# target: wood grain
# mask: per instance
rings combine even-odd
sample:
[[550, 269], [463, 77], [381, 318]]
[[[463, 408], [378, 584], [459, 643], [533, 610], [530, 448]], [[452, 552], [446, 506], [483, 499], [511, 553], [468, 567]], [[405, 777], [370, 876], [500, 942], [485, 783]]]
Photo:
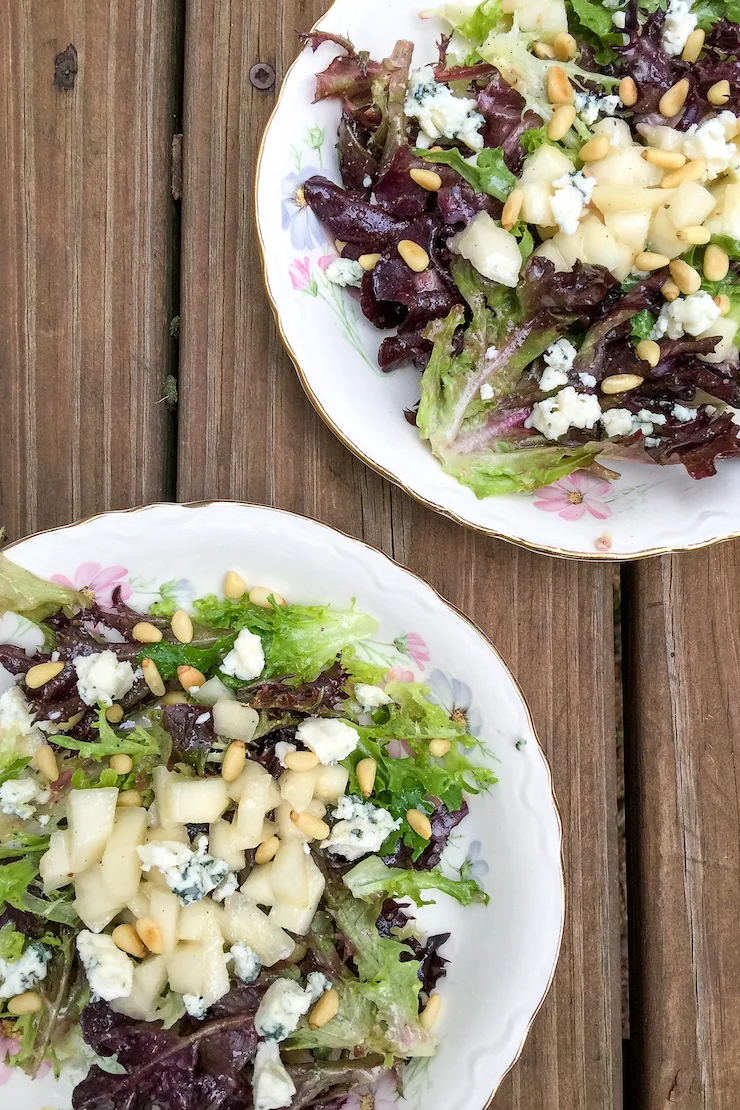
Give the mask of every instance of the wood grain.
[[321, 13], [322, 1], [271, 0], [245, 6], [240, 0], [190, 0], [187, 8], [184, 116], [182, 320], [178, 493], [180, 498], [227, 497], [266, 502], [309, 514], [377, 545], [425, 576], [487, 631], [517, 671], [530, 699], [554, 768], [565, 826], [570, 907], [563, 954], [555, 985], [518, 1065], [501, 1090], [496, 1105], [511, 1110], [617, 1110], [621, 1103], [621, 1044], [611, 571], [547, 559], [474, 535], [428, 512], [370, 472], [336, 441], [310, 407], [278, 339], [264, 295], [253, 218], [253, 175], [259, 137], [274, 104], [274, 94], [254, 90], [248, 80], [249, 69], [258, 61], [276, 65], [279, 80], [296, 50], [295, 30], [308, 28]]
[[648, 561], [625, 571], [627, 815], [631, 941], [632, 1106], [637, 1110], [736, 1110], [740, 1080], [740, 947], [736, 939], [740, 914], [740, 794], [737, 771], [740, 748], [738, 589], [740, 582], [740, 547], [735, 542], [697, 553]]
[[[0, 473], [0, 517], [12, 538], [104, 509], [161, 498], [167, 494], [167, 416], [161, 400], [170, 359], [169, 325], [172, 312], [171, 226], [175, 210], [169, 194], [169, 163], [178, 81], [176, 0], [112, 4], [67, 0], [0, 4], [0, 35], [5, 49], [0, 82], [0, 150], [4, 165], [0, 205], [3, 245], [0, 254], [0, 372], [4, 384], [0, 420], [3, 463]], [[76, 48], [78, 73], [61, 71], [55, 88], [55, 58], [71, 44]]]

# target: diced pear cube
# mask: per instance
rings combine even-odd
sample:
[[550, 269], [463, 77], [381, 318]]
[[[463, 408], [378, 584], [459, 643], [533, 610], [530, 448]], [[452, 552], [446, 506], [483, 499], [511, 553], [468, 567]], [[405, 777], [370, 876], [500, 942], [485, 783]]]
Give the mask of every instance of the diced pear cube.
[[232, 823], [220, 819], [210, 825], [209, 836], [209, 851], [213, 856], [226, 862], [231, 870], [237, 872], [244, 868], [246, 862], [245, 851], [238, 839], [236, 822]]
[[738, 325], [730, 316], [723, 316], [716, 321], [696, 338], [700, 339], [718, 336], [719, 340], [712, 353], [697, 356], [700, 360], [710, 364], [724, 362], [727, 358], [736, 342]]
[[253, 848], [259, 845], [263, 823], [270, 803], [272, 780], [270, 776], [252, 778], [241, 796], [235, 820], [237, 835], [241, 844], [246, 848]]
[[275, 923], [254, 904], [241, 894], [235, 894], [228, 900], [224, 917], [224, 935], [230, 945], [239, 942], [249, 946], [256, 952], [264, 966], [270, 966], [291, 956], [295, 947], [294, 941]]
[[645, 160], [642, 156], [643, 147], [639, 145], [614, 147], [604, 158], [586, 164], [584, 168], [584, 176], [589, 177], [603, 185], [628, 190], [647, 188], [659, 185], [663, 178], [665, 170]]
[[204, 965], [206, 959], [202, 942], [179, 943], [174, 950], [165, 956], [168, 977], [171, 989], [179, 994], [191, 994], [202, 997], [204, 993], [205, 970]]
[[156, 1011], [167, 983], [167, 970], [165, 958], [161, 955], [148, 957], [134, 967], [132, 992], [128, 997], [115, 1000], [109, 1004], [111, 1009], [139, 1021], [155, 1021]]
[[336, 765], [324, 765], [319, 767], [314, 790], [314, 796], [325, 802], [336, 802], [346, 791], [349, 779], [349, 771], [337, 763]]
[[303, 908], [284, 902], [276, 903], [272, 908], [267, 919], [297, 935], [305, 935], [309, 930], [325, 888], [325, 879], [321, 872], [310, 856], [306, 856], [309, 897], [308, 904]]
[[111, 895], [123, 904], [127, 904], [134, 898], [141, 880], [141, 862], [136, 849], [144, 843], [147, 817], [147, 812], [143, 807], [117, 808], [112, 832], [101, 861], [101, 868], [104, 881]]
[[719, 234], [726, 235], [734, 239], [740, 239], [740, 183], [728, 183], [723, 189], [717, 203], [710, 216], [705, 220], [704, 225], [712, 234]]
[[200, 941], [213, 924], [221, 930], [224, 914], [223, 906], [214, 902], [209, 897], [181, 908], [178, 923], [178, 939], [182, 941]]
[[302, 812], [307, 809], [312, 800], [318, 775], [316, 769], [302, 771], [289, 769], [282, 774], [279, 783], [282, 800], [290, 803], [293, 809], [298, 812]]
[[111, 894], [104, 880], [100, 865], [97, 865], [77, 875], [74, 881], [75, 895], [74, 907], [78, 915], [89, 930], [98, 934], [124, 909], [124, 903]]
[[230, 987], [230, 979], [224, 949], [223, 935], [215, 924], [211, 921], [204, 932], [202, 941], [204, 957], [203, 964], [204, 977], [202, 994], [208, 1007], [229, 993]]
[[703, 224], [715, 207], [715, 200], [711, 192], [697, 182], [685, 182], [676, 188], [667, 204], [667, 212], [675, 228], [679, 229]]
[[515, 11], [518, 25], [521, 31], [527, 33], [533, 33], [542, 38], [551, 39], [559, 32], [568, 30], [567, 17], [564, 0], [514, 0], [513, 9]]
[[67, 847], [71, 869], [76, 873], [100, 862], [113, 827], [118, 796], [117, 787], [80, 790], [71, 790], [67, 796], [66, 803], [68, 825], [67, 834]]
[[189, 845], [190, 841], [189, 835], [187, 829], [184, 824], [172, 824], [165, 826], [157, 826], [147, 829], [146, 834], [146, 843], [159, 842], [174, 842]]
[[277, 826], [277, 834], [283, 842], [290, 840], [296, 840], [302, 843], [307, 843], [309, 838], [304, 833], [299, 830], [297, 825], [291, 819], [292, 808], [290, 803], [286, 802], [275, 808], [275, 819]]
[[74, 875], [72, 871], [67, 848], [67, 839], [64, 831], [57, 831], [51, 834], [48, 851], [41, 857], [39, 865], [40, 875], [43, 881], [44, 893], [49, 894], [72, 882]]
[[259, 714], [249, 706], [232, 699], [219, 699], [213, 707], [213, 715], [214, 727], [217, 734], [228, 739], [237, 740], [249, 743], [252, 739], [259, 723]]
[[309, 892], [306, 862], [309, 858], [302, 844], [296, 840], [287, 840], [282, 842], [276, 856], [273, 860], [270, 879], [274, 893], [276, 902], [281, 902], [293, 906], [306, 906], [309, 900]]
[[670, 218], [666, 207], [661, 207], [653, 216], [650, 226], [648, 240], [650, 249], [656, 253], [662, 254], [671, 259], [677, 258], [686, 251], [687, 247], [686, 243], [678, 239], [676, 226]]
[[555, 273], [564, 272], [569, 272], [573, 267], [567, 264], [561, 252], [553, 240], [551, 239], [541, 244], [535, 251], [534, 254], [540, 257], [544, 257], [552, 262], [555, 268]]
[[549, 144], [544, 144], [525, 159], [520, 178], [521, 185], [527, 185], [531, 183], [543, 181], [551, 185], [553, 181], [573, 171], [573, 163], [560, 149]]
[[597, 185], [593, 190], [591, 199], [594, 206], [605, 214], [612, 211], [635, 211], [654, 210], [668, 203], [675, 193], [674, 189], [628, 189], [607, 183]]
[[150, 898], [149, 915], [159, 927], [162, 937], [164, 953], [172, 952], [176, 945], [180, 912], [180, 905], [177, 896], [168, 889], [156, 888], [152, 890]]
[[140, 918], [149, 916], [150, 894], [153, 888], [148, 884], [142, 882], [139, 887], [135, 895], [127, 904], [127, 908], [136, 921]]
[[275, 897], [271, 881], [272, 862], [262, 865], [258, 865], [254, 867], [240, 889], [245, 897], [257, 905], [271, 907], [275, 901]]
[[632, 250], [638, 253], [645, 250], [652, 214], [650, 210], [629, 212], [610, 212], [605, 215], [604, 222], [607, 229], [617, 240], [625, 244]]
[[188, 824], [209, 823], [216, 821], [228, 807], [229, 801], [226, 782], [220, 775], [203, 779], [176, 775], [171, 777], [168, 788], [168, 802], [170, 819], [176, 823]]

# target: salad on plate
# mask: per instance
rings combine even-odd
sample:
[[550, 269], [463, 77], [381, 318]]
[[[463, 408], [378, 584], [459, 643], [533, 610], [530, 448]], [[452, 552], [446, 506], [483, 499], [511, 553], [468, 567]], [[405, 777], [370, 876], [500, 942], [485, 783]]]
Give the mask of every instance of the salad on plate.
[[436, 61], [414, 59], [414, 43], [399, 40], [389, 57], [377, 61], [348, 39], [319, 30], [303, 37], [315, 51], [328, 41], [337, 54], [316, 79], [315, 99], [341, 102], [337, 147], [342, 186], [321, 175], [304, 182], [301, 200], [325, 226], [340, 253], [325, 275], [359, 299], [363, 314], [379, 329], [394, 330], [380, 344], [379, 365], [386, 372], [412, 361], [421, 371], [419, 405], [406, 414], [446, 471], [479, 497], [540, 488], [578, 469], [612, 480], [609, 459], [628, 458], [655, 464], [682, 464], [696, 480], [716, 474], [716, 460], [739, 455], [740, 361], [737, 344], [740, 304], [740, 5], [686, 0], [455, 0], [421, 12], [421, 18], [441, 17], [446, 28]]
[[[402, 1090], [404, 1063], [434, 1054], [441, 1001], [435, 987], [446, 971], [445, 934], [423, 936], [414, 911], [443, 894], [466, 906], [489, 899], [468, 870], [454, 872], [441, 858], [451, 833], [468, 814], [466, 796], [488, 789], [496, 778], [478, 759], [463, 711], [444, 709], [418, 682], [393, 680], [364, 647], [376, 629], [375, 620], [359, 611], [293, 604], [229, 570], [222, 596], [203, 596], [184, 611], [167, 588], [146, 614], [128, 607], [118, 586], [105, 607], [89, 593], [42, 580], [0, 554], [0, 621], [5, 621], [0, 656], [0, 1011], [8, 1064], [35, 1076], [50, 1066], [76, 1075], [73, 1110], [276, 1110], [281, 1107], [334, 1109], [381, 1078]], [[21, 641], [5, 634], [19, 616], [26, 631]]]

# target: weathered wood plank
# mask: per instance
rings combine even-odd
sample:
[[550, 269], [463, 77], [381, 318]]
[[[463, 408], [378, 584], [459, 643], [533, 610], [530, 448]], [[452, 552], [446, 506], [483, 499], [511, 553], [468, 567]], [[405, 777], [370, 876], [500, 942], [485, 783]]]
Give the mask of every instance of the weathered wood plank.
[[533, 1031], [521, 1062], [503, 1085], [496, 1106], [520, 1110], [543, 1104], [554, 1110], [617, 1110], [621, 1104], [621, 1047], [611, 571], [542, 558], [472, 534], [415, 505], [360, 464], [331, 435], [311, 409], [277, 337], [263, 292], [252, 205], [256, 149], [275, 97], [250, 86], [247, 73], [258, 60], [276, 65], [279, 79], [296, 51], [295, 29], [306, 28], [321, 14], [322, 0], [244, 5], [238, 0], [223, 0], [219, 7], [193, 0], [188, 5], [186, 37], [179, 497], [183, 499], [220, 496], [263, 501], [312, 515], [381, 547], [423, 575], [486, 630], [518, 672], [529, 697], [555, 771], [565, 827], [570, 905], [564, 952], [554, 989]]
[[[168, 232], [175, 211], [170, 194], [170, 148], [178, 90], [177, 0], [151, 0], [147, 4], [40, 0], [32, 4], [4, 3], [0, 8], [0, 36], [5, 46], [0, 85], [0, 148], [3, 167], [0, 213], [4, 244], [0, 255], [0, 357], [4, 387], [0, 418], [3, 464], [0, 470], [0, 515], [11, 537], [97, 511], [160, 498], [166, 494], [166, 411], [160, 401], [169, 364], [172, 275]], [[75, 46], [59, 64], [55, 86], [55, 57]]]
[[686, 1110], [735, 1110], [740, 1080], [740, 949], [736, 937], [740, 905], [740, 791], [736, 772], [740, 747], [740, 708], [737, 691], [740, 656], [737, 592], [740, 575], [740, 547], [734, 543], [695, 553], [649, 561], [625, 570], [625, 646], [627, 817], [631, 943], [631, 1105], [637, 1110], [661, 1110], [670, 1105]]

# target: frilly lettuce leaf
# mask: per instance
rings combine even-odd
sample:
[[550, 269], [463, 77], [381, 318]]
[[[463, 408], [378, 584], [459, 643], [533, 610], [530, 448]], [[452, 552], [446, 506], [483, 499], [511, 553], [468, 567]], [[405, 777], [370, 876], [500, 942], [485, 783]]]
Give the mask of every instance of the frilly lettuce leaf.
[[350, 1049], [367, 1042], [372, 1030], [374, 1018], [374, 1010], [372, 1000], [365, 995], [362, 984], [352, 982], [334, 983], [339, 994], [340, 1002], [338, 1013], [328, 1024], [318, 1029], [311, 1029], [305, 1018], [296, 1032], [289, 1040], [289, 1047], [296, 1049]]
[[35, 622], [41, 621], [62, 608], [72, 611], [88, 608], [92, 602], [90, 596], [83, 591], [77, 591], [42, 579], [14, 562], [0, 552], [0, 614], [8, 611], [18, 613]]
[[78, 751], [83, 757], [99, 762], [118, 754], [126, 754], [138, 759], [162, 753], [166, 759], [170, 742], [169, 735], [157, 726], [147, 730], [139, 726], [117, 734], [105, 717], [105, 709], [100, 709], [97, 723], [93, 726], [98, 730], [99, 741], [81, 741], [62, 734], [55, 734], [53, 740], [56, 745], [66, 749]]
[[550, 484], [578, 469], [587, 468], [603, 448], [603, 444], [587, 444], [582, 447], [567, 447], [554, 444], [522, 448], [499, 440], [496, 446], [477, 453], [460, 454], [451, 450], [443, 452], [440, 457], [444, 470], [473, 491], [478, 498], [517, 492], [530, 492]]
[[377, 856], [369, 856], [344, 875], [343, 881], [354, 898], [367, 899], [381, 892], [385, 897], [396, 898], [410, 897], [419, 905], [433, 904], [435, 899], [424, 899], [423, 892], [429, 890], [438, 890], [454, 898], [464, 907], [472, 903], [487, 903], [491, 900], [474, 879], [452, 879], [444, 875], [438, 870], [415, 871], [389, 867]]

